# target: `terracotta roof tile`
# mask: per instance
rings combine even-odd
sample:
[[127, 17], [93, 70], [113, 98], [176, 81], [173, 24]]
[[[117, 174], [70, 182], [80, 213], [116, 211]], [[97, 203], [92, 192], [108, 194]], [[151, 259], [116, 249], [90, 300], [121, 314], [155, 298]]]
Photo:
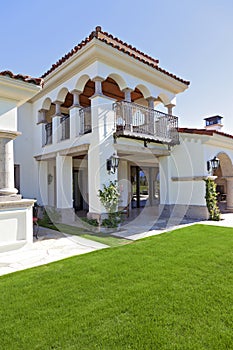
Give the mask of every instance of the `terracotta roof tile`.
[[95, 30], [84, 40], [73, 48], [70, 52], [57, 61], [49, 70], [42, 75], [42, 78], [45, 78], [47, 76], [77, 52], [83, 48], [88, 43], [95, 38], [120, 51], [142, 62], [143, 63], [148, 65], [164, 74], [165, 74], [189, 86], [190, 82], [182, 79], [171, 73], [159, 67], [159, 60], [155, 59], [152, 57], [140, 51], [131, 45], [126, 43], [110, 34], [106, 32], [103, 32], [100, 26], [97, 26]]
[[42, 86], [43, 86], [43, 79], [41, 78], [34, 78], [30, 76], [26, 76], [21, 74], [14, 74], [10, 71], [6, 70], [8, 71], [4, 71], [0, 72], [0, 75], [3, 76], [7, 76], [13, 79], [19, 80], [23, 81], [27, 83], [31, 83], [35, 85]]
[[220, 131], [214, 130], [199, 129], [191, 128], [178, 128], [178, 132], [183, 133], [197, 134], [213, 136], [213, 134], [216, 134], [230, 138], [232, 138], [233, 140], [233, 135], [225, 133]]

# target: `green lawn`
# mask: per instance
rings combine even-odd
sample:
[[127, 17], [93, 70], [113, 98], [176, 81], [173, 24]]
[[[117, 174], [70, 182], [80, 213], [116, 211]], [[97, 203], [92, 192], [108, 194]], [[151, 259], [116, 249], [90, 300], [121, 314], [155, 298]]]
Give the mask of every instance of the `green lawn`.
[[103, 250], [67, 259], [62, 261], [0, 277], [0, 350], [71, 349], [83, 350], [87, 349], [112, 350], [116, 349], [151, 350], [163, 349], [198, 350], [207, 349], [212, 350], [233, 349], [233, 229], [203, 225], [196, 225], [142, 240], [120, 247]]

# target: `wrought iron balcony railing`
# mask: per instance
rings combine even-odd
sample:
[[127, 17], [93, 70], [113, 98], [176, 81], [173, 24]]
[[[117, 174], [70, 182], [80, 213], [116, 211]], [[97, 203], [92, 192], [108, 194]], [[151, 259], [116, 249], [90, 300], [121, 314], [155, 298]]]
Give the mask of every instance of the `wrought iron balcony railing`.
[[116, 132], [118, 136], [121, 135], [136, 137], [146, 139], [151, 139], [158, 142], [169, 144], [179, 144], [178, 123], [178, 118], [175, 116], [166, 114], [159, 111], [148, 108], [131, 102], [122, 101], [114, 104], [115, 118], [115, 122]]
[[87, 108], [82, 108], [79, 110], [80, 122], [80, 134], [86, 134], [92, 132], [91, 114], [91, 107], [85, 107]]

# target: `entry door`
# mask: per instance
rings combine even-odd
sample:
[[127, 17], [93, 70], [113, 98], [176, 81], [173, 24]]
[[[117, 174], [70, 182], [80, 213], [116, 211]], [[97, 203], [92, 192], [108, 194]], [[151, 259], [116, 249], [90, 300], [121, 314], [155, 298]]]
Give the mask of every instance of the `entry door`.
[[136, 166], [132, 166], [131, 169], [131, 175], [132, 193], [133, 195], [131, 204], [132, 208], [140, 208], [145, 206], [147, 201], [149, 197], [149, 189], [148, 180], [144, 172], [140, 167]]
[[73, 206], [75, 210], [76, 211], [83, 210], [83, 197], [81, 192], [82, 184], [82, 171], [78, 170], [74, 170], [73, 173]]

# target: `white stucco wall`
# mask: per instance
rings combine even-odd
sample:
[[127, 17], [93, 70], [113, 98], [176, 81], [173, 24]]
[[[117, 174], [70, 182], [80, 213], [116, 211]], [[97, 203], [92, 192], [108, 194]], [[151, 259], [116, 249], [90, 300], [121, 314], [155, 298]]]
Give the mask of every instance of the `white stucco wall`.
[[35, 133], [34, 130], [35, 127], [34, 122], [32, 105], [31, 103], [27, 103], [19, 108], [18, 113], [18, 129], [22, 134], [15, 140], [14, 144], [15, 164], [20, 164], [20, 188], [24, 198], [38, 198], [38, 174], [37, 165], [34, 156]]
[[9, 100], [0, 98], [0, 128], [1, 130], [5, 130], [16, 131], [17, 129], [17, 112], [16, 101]]

